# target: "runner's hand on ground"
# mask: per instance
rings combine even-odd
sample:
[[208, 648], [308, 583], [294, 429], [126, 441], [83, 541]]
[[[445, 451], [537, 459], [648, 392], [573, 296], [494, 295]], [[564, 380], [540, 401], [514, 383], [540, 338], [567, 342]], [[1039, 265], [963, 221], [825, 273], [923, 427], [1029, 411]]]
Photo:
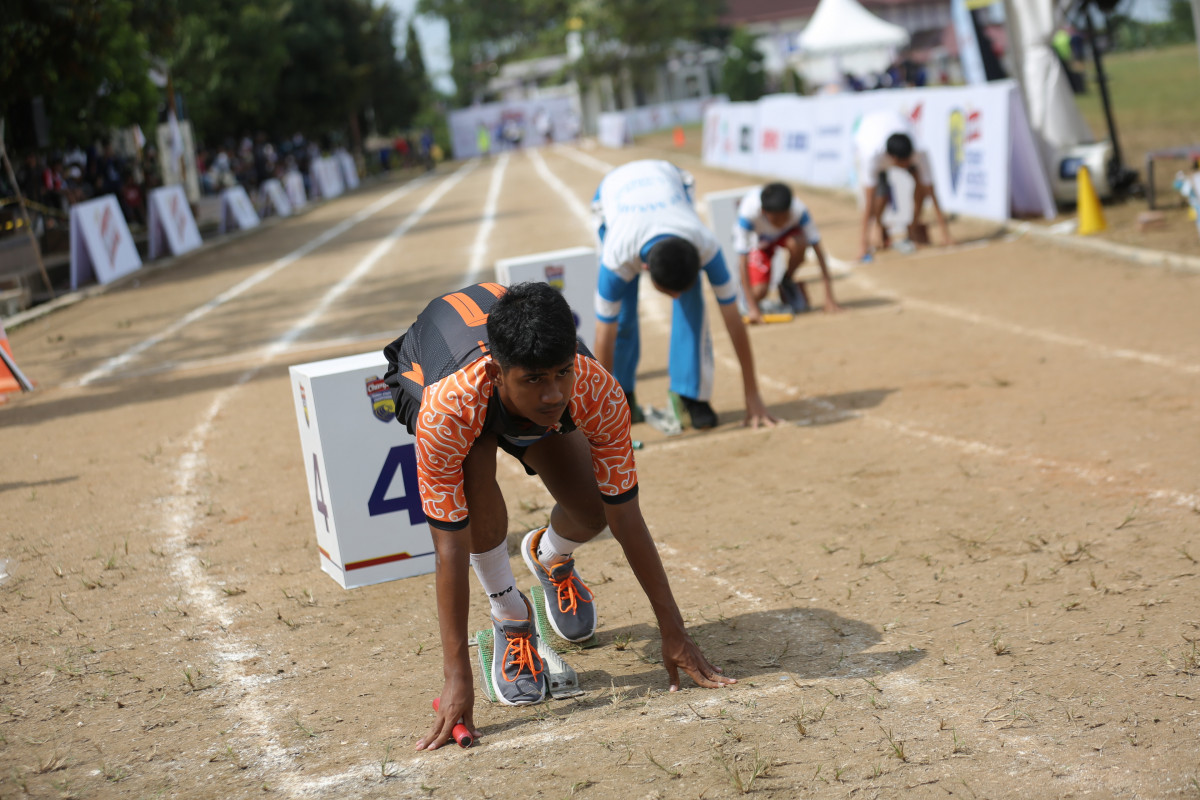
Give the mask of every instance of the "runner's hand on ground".
[[717, 688], [737, 683], [736, 679], [724, 676], [719, 668], [710, 663], [687, 633], [682, 631], [677, 634], [663, 633], [662, 651], [663, 655], [663, 664], [668, 674], [671, 693], [679, 690], [679, 669], [682, 668], [698, 686], [705, 688]]
[[473, 718], [474, 690], [471, 676], [469, 671], [465, 678], [448, 678], [440, 696], [434, 724], [429, 733], [416, 746], [416, 750], [433, 750], [453, 741], [453, 728], [461, 720], [476, 740], [480, 737], [480, 732], [475, 729]]

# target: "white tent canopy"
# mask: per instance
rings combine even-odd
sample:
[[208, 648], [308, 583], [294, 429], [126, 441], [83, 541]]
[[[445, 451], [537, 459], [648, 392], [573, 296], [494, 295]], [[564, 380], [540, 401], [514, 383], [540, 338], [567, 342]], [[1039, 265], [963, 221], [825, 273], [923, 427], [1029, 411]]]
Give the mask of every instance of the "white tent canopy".
[[840, 80], [843, 73], [848, 72], [861, 76], [882, 71], [891, 64], [896, 50], [908, 45], [911, 37], [904, 28], [877, 17], [854, 0], [821, 0], [808, 24], [798, 37], [799, 55], [797, 66], [810, 85]]

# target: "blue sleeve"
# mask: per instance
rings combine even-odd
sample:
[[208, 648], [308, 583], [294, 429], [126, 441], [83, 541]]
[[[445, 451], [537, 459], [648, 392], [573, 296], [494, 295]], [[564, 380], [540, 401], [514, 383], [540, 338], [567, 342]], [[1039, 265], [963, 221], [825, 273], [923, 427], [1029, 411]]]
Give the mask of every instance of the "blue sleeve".
[[609, 323], [617, 321], [623, 303], [627, 297], [631, 298], [636, 296], [636, 278], [631, 281], [626, 281], [615, 271], [600, 264], [596, 302], [596, 316], [599, 321]]
[[703, 268], [717, 297], [719, 304], [723, 305], [737, 301], [737, 286], [726, 264], [722, 251], [718, 249], [715, 255]]

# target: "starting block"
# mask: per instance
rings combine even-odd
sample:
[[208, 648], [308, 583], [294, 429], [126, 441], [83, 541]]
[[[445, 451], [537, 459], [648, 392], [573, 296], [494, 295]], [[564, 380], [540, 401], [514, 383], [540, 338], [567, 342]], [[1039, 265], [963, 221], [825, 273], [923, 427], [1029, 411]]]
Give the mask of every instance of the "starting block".
[[[563, 699], [581, 695], [585, 692], [580, 688], [577, 673], [539, 635], [538, 652], [546, 668], [548, 691], [552, 699]], [[492, 675], [491, 666], [495, 646], [493, 629], [477, 631], [476, 638], [480, 668], [481, 683], [486, 697], [490, 702], [498, 702], [498, 695]]]
[[346, 589], [432, 572], [435, 568], [434, 548], [419, 496], [414, 438], [397, 419], [390, 392], [382, 380], [388, 364], [379, 351], [290, 367], [290, 374], [321, 568]]

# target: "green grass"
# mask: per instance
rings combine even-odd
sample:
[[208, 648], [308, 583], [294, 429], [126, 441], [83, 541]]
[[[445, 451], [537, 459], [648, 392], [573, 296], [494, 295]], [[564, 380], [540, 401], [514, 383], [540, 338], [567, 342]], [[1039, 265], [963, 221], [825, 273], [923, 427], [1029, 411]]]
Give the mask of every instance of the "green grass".
[[[1126, 164], [1143, 171], [1145, 154], [1150, 150], [1200, 144], [1200, 58], [1196, 45], [1192, 44], [1106, 55], [1103, 61], [1107, 76], [1118, 135]], [[1088, 94], [1077, 96], [1078, 105], [1097, 138], [1107, 138], [1107, 130], [1099, 91], [1090, 60], [1087, 68]]]

